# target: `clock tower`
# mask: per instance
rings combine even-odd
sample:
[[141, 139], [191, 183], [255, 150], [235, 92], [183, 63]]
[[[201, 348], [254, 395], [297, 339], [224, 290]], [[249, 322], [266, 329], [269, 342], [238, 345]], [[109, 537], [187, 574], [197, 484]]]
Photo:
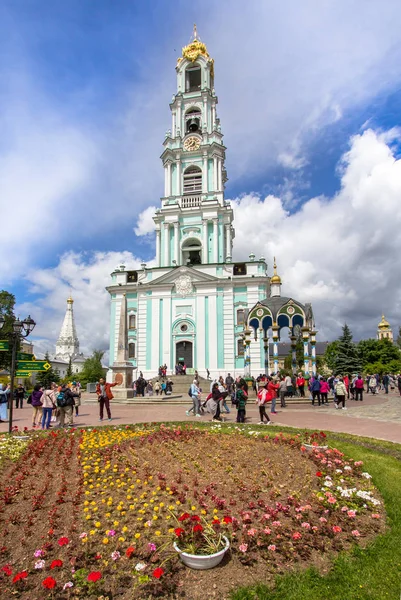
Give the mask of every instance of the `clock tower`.
[[154, 217], [156, 233], [156, 267], [207, 265], [231, 262], [232, 242], [234, 236], [232, 207], [224, 199], [224, 189], [227, 178], [225, 167], [225, 148], [219, 120], [216, 109], [218, 101], [214, 89], [214, 61], [209, 55], [206, 46], [200, 39], [194, 26], [192, 41], [184, 48], [176, 66], [177, 80], [177, 92], [171, 101], [171, 128], [167, 131], [164, 142], [164, 150], [161, 157], [165, 176], [164, 195], [161, 200], [162, 205]]

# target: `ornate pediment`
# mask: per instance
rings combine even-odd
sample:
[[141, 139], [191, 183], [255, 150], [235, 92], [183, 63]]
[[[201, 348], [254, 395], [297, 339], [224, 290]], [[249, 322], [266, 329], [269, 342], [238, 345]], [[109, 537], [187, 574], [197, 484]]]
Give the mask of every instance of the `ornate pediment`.
[[216, 283], [220, 281], [217, 277], [210, 275], [191, 267], [183, 266], [173, 268], [167, 273], [160, 277], [146, 284], [151, 287], [159, 285], [164, 285], [169, 284], [177, 286], [178, 285], [177, 293], [182, 293], [178, 290], [189, 289], [189, 285], [192, 286], [197, 283]]

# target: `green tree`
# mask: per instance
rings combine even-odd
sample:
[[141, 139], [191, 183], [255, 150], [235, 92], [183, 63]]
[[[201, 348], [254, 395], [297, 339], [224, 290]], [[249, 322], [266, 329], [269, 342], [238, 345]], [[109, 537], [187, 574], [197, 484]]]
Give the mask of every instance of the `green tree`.
[[[37, 373], [36, 379], [36, 383], [37, 383], [45, 387], [49, 387], [51, 383], [59, 383], [60, 379], [58, 371], [52, 368], [46, 371], [41, 371]], [[46, 352], [44, 359], [51, 364], [49, 354], [50, 353]]]
[[72, 360], [70, 356], [66, 374], [66, 379], [68, 380], [72, 377], [73, 373], [72, 366]]
[[324, 361], [329, 369], [329, 370], [334, 371], [336, 367], [337, 350], [338, 344], [338, 340], [329, 343], [325, 351], [324, 357]]
[[[15, 297], [14, 295], [4, 290], [0, 291], [0, 313], [5, 319], [4, 325], [0, 331], [0, 339], [9, 341], [13, 332], [12, 324], [15, 317], [14, 313]], [[11, 350], [4, 352], [0, 352], [0, 370], [4, 369], [9, 371], [11, 367]], [[16, 341], [18, 345], [17, 350], [19, 350], [19, 341]]]
[[100, 377], [104, 377], [104, 370], [102, 366], [102, 359], [104, 355], [104, 351], [100, 350], [94, 350], [92, 356], [85, 360], [82, 371], [78, 374], [79, 381], [84, 385], [89, 382], [93, 383], [99, 381]]
[[376, 340], [378, 339], [370, 339], [366, 340], [361, 340], [357, 345], [358, 350], [362, 363], [364, 369], [367, 370], [367, 364], [381, 363], [385, 367], [394, 361], [401, 361], [401, 352], [397, 345], [393, 344], [390, 340], [386, 339]]
[[334, 363], [334, 369], [337, 374], [344, 374], [355, 373], [361, 370], [361, 362], [356, 344], [352, 340], [352, 334], [347, 324], [344, 324], [342, 334], [337, 341], [336, 356]]
[[399, 348], [401, 348], [401, 325], [398, 330], [398, 335], [396, 339], [396, 343]]

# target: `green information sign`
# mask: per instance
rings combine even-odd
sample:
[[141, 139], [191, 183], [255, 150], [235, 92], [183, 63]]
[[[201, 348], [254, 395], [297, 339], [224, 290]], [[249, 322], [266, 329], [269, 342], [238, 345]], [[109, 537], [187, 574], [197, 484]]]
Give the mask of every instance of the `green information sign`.
[[30, 361], [35, 360], [35, 356], [33, 354], [21, 352], [18, 352], [17, 355], [17, 360], [20, 361]]
[[20, 371], [16, 371], [15, 376], [18, 377], [26, 378], [31, 377], [31, 372], [23, 370], [18, 370]]
[[41, 371], [46, 371], [50, 369], [51, 365], [46, 361], [29, 361], [19, 360], [17, 366], [18, 370]]
[[8, 351], [9, 349], [9, 342], [6, 340], [0, 340], [0, 351]]

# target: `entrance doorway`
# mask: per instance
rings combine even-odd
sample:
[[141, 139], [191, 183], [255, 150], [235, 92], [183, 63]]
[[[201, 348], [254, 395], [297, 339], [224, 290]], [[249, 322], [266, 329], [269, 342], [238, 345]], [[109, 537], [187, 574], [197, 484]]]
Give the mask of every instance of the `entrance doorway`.
[[176, 344], [176, 364], [186, 365], [187, 368], [193, 368], [193, 346], [192, 342], [188, 341], [181, 341]]

